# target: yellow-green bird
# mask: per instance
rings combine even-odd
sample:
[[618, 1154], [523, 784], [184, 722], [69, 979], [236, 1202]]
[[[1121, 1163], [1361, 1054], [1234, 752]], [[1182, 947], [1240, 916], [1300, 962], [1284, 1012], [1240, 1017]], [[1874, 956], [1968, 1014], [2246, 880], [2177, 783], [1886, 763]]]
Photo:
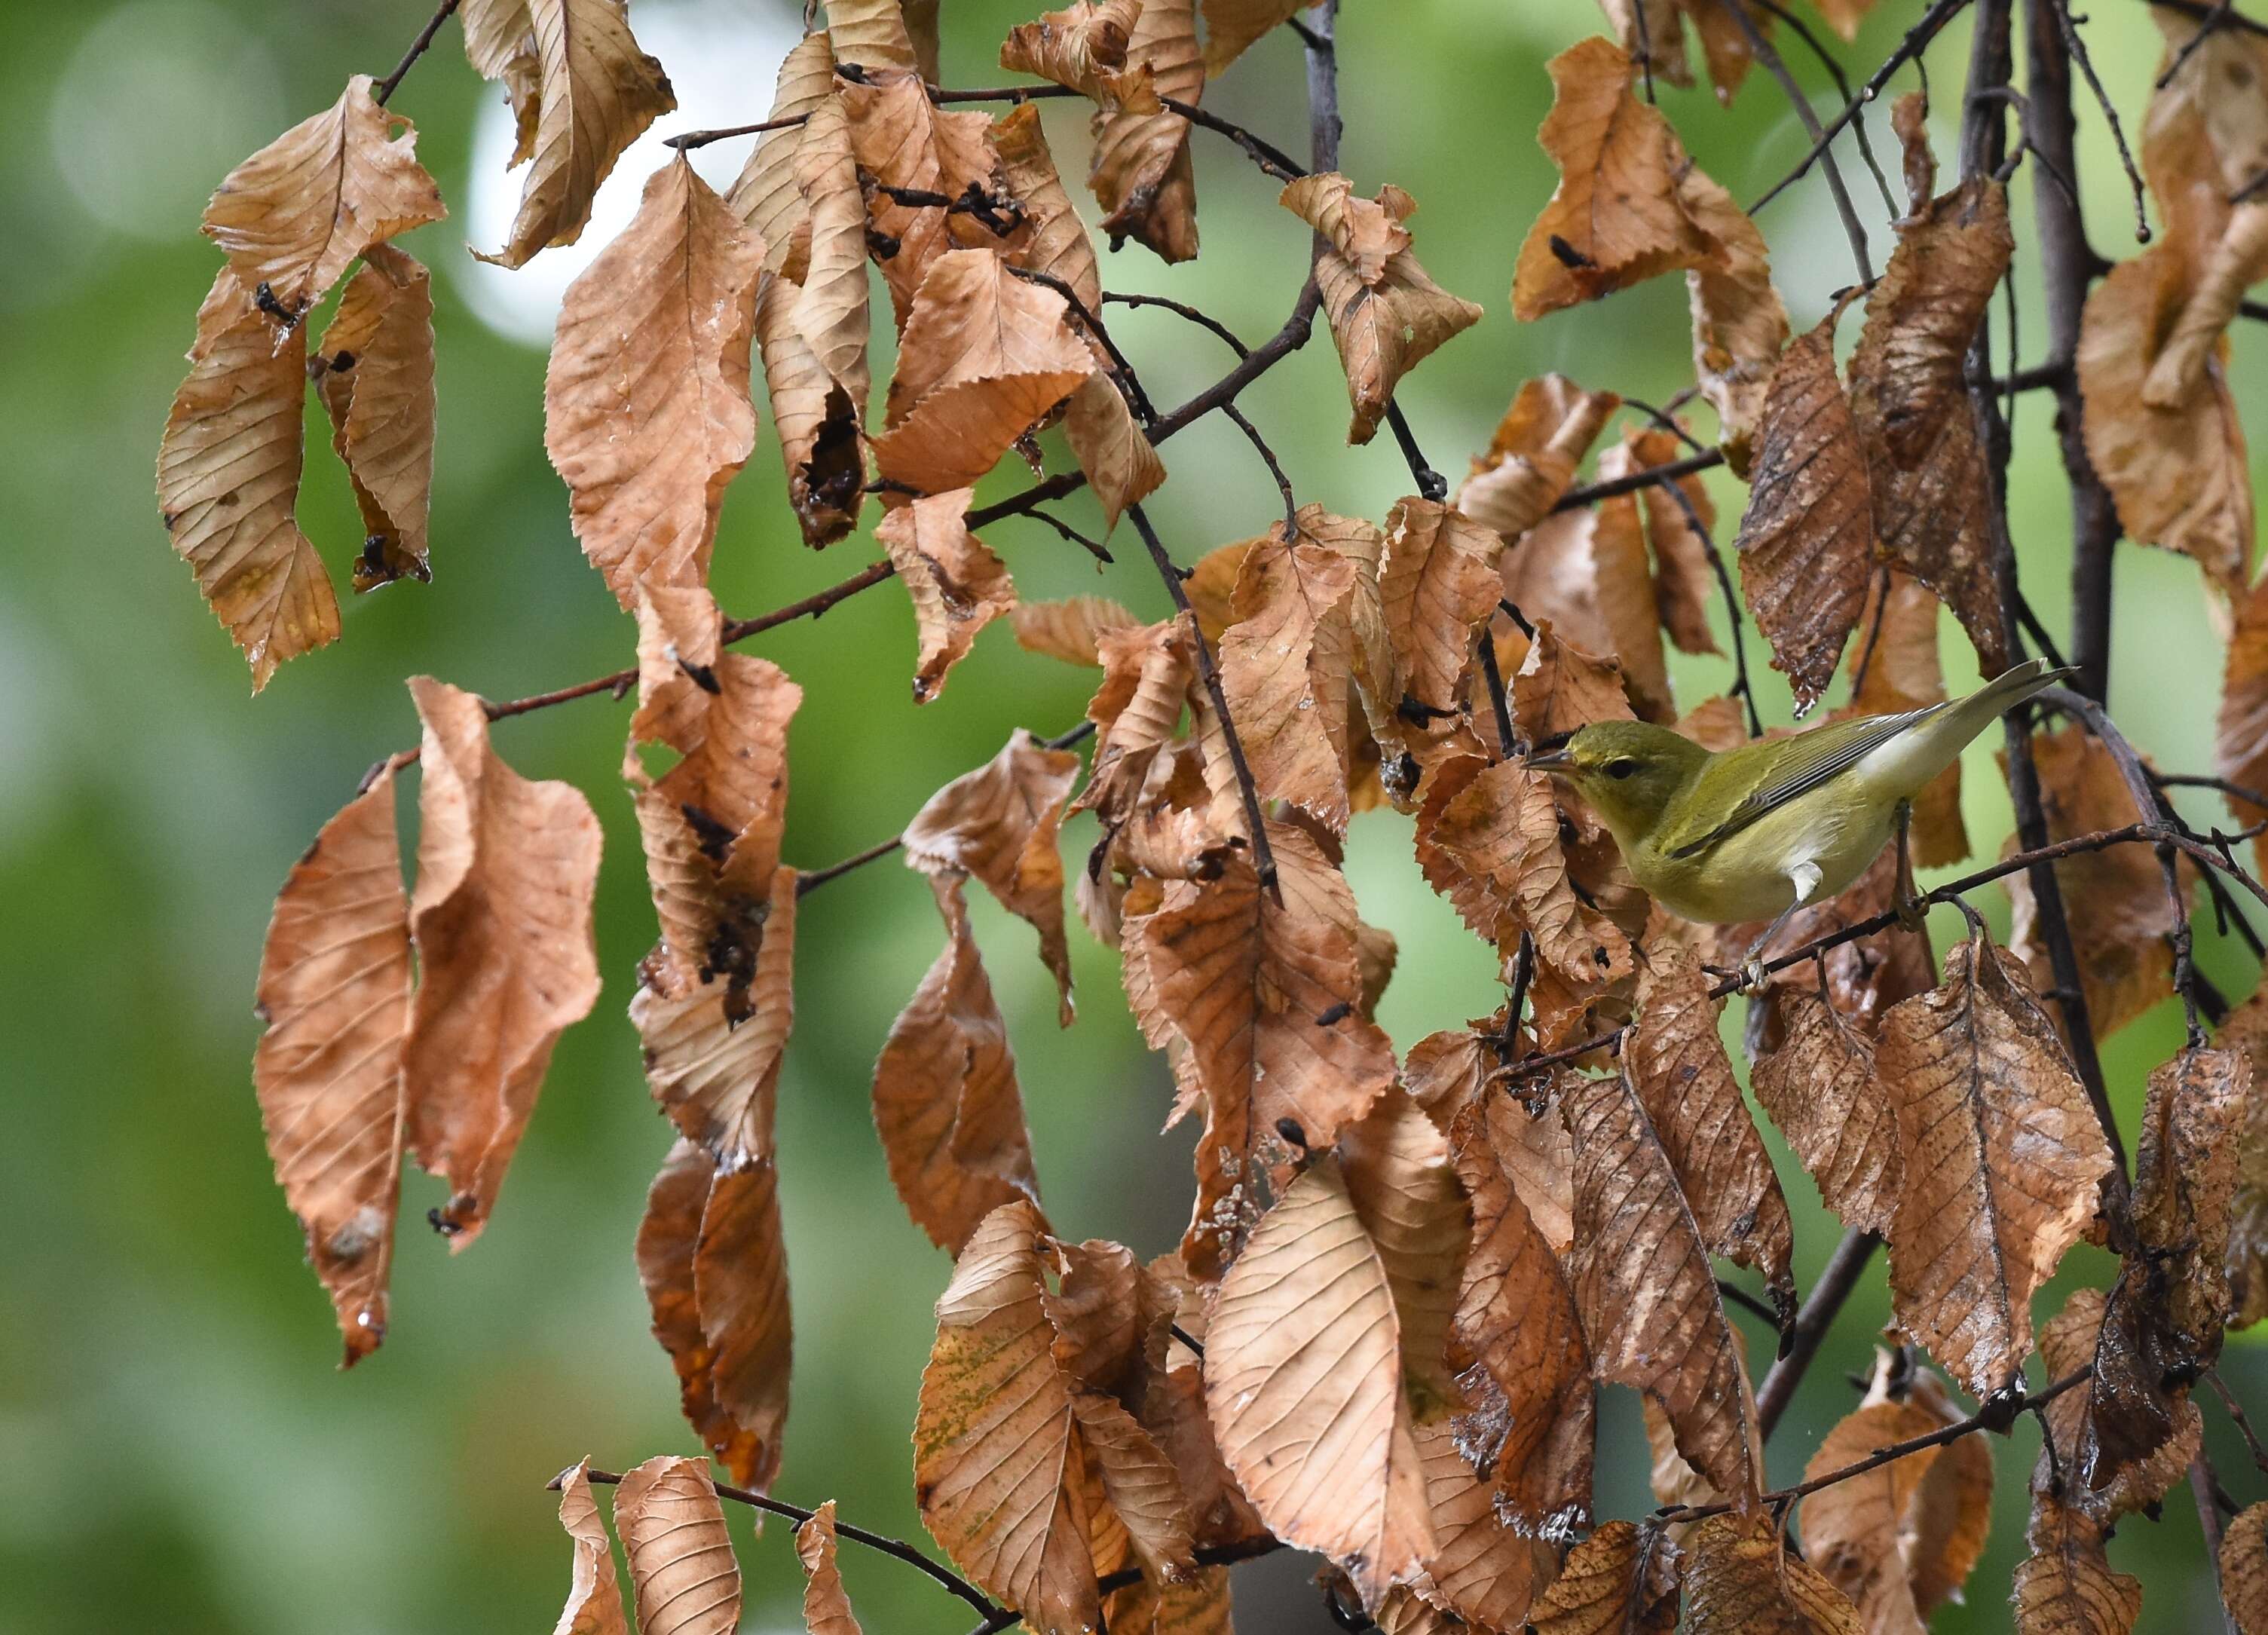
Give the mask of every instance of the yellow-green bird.
[[2017, 666], [1965, 697], [1910, 711], [1825, 724], [1793, 735], [1713, 753], [1667, 727], [1635, 721], [1605, 721], [1580, 728], [1561, 748], [1530, 756], [1527, 764], [1565, 779], [1587, 800], [1616, 838], [1631, 875], [1658, 902], [1689, 921], [1735, 924], [1772, 917], [1772, 924], [1749, 954], [1749, 968], [1796, 909], [1836, 895], [1861, 875], [1904, 822], [1913, 798], [2001, 714], [2069, 674], [2036, 659]]

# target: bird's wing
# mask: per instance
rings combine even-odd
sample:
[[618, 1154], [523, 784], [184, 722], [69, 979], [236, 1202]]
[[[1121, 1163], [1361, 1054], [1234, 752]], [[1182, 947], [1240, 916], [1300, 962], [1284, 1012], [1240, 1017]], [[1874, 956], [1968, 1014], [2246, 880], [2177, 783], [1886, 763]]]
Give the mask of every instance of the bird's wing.
[[1816, 788], [1851, 768], [1874, 749], [1946, 705], [1940, 703], [1898, 713], [1865, 717], [1822, 725], [1772, 745], [1770, 780], [1749, 791], [1728, 814], [1704, 829], [1695, 817], [1672, 824], [1660, 841], [1660, 851], [1673, 858], [1683, 858], [1699, 852], [1781, 806]]

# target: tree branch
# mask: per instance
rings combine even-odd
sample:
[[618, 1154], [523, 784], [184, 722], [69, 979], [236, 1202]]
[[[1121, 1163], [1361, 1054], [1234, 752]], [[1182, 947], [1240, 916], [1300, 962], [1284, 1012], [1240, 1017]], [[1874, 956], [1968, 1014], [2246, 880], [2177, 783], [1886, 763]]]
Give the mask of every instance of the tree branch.
[[1768, 1438], [1785, 1411], [1845, 1301], [1853, 1290], [1881, 1240], [1874, 1234], [1853, 1228], [1845, 1232], [1794, 1320], [1786, 1353], [1775, 1361], [1755, 1396], [1759, 1436]]
[[374, 87], [372, 93], [373, 100], [381, 107], [386, 105], [409, 71], [428, 49], [442, 26], [458, 9], [460, 0], [443, 0], [392, 71]]
[[1872, 284], [1874, 276], [1867, 240], [1831, 150], [1832, 137], [1822, 127], [1807, 96], [1774, 47], [1739, 0], [1717, 0], [1720, 7], [1742, 32], [1755, 57], [1779, 84], [1798, 118], [1811, 136], [1834, 203], [1851, 248], [1861, 283]]

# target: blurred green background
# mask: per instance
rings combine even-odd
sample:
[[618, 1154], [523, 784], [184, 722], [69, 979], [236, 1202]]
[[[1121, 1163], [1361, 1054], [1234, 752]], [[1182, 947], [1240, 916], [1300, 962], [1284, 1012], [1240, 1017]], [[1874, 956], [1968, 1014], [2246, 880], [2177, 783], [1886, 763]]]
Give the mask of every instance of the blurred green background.
[[[618, 765], [625, 710], [601, 698], [500, 726], [497, 746], [524, 773], [578, 782], [608, 823], [597, 928], [608, 991], [566, 1038], [491, 1228], [455, 1260], [418, 1224], [438, 1188], [410, 1179], [389, 1341], [351, 1376], [269, 1173], [248, 1081], [252, 983], [270, 897], [292, 860], [373, 760], [416, 740], [401, 677], [423, 671], [504, 699], [625, 664], [633, 632], [576, 548], [541, 441], [541, 344], [573, 252], [476, 276], [464, 245], [498, 243], [509, 206], [500, 96], [468, 70], [453, 25], [397, 97], [456, 215], [407, 240], [437, 270], [442, 418], [431, 586], [403, 585], [351, 605], [342, 644], [284, 668], [262, 698], [166, 546], [150, 490], [156, 439], [217, 255], [195, 232], [204, 195], [235, 160], [334, 98], [348, 72], [385, 73], [426, 16], [426, 0], [7, 0], [1, 59], [0, 509], [11, 544], [0, 588], [0, 991], [5, 992], [0, 1290], [0, 1630], [380, 1633], [549, 1628], [567, 1582], [546, 1478], [581, 1455], [614, 1468], [690, 1444], [630, 1262], [644, 1187], [669, 1138], [647, 1099], [623, 1006], [653, 926]], [[1549, 369], [1659, 401], [1690, 378], [1683, 286], [1674, 279], [1526, 328], [1508, 313], [1513, 252], [1554, 180], [1534, 141], [1551, 54], [1602, 26], [1589, 0], [1350, 0], [1341, 27], [1346, 167], [1366, 191], [1394, 180], [1421, 200], [1417, 249], [1432, 274], [1489, 314], [1415, 374], [1403, 398], [1435, 464], [1459, 473], [1523, 378]], [[879, 1042], [940, 942], [928, 893], [889, 862], [830, 886], [804, 913], [780, 1139], [799, 1359], [782, 1493], [912, 1535], [908, 1430], [946, 1262], [902, 1217], [871, 1132], [865, 1087]], [[912, 706], [910, 615], [891, 586], [760, 642], [808, 691], [795, 732], [789, 858], [815, 867], [893, 833], [933, 788], [988, 756], [1017, 725], [1052, 733], [1079, 719], [1089, 680], [988, 634], [938, 703]], [[1160, 1138], [1167, 1077], [1138, 1047], [1106, 954], [1075, 929], [1082, 1016], [1062, 1033], [1027, 930], [979, 903], [979, 931], [1019, 1054], [1048, 1207], [1061, 1230], [1164, 1250], [1186, 1212], [1188, 1130]], [[2207, 770], [2220, 641], [2186, 563], [2122, 545], [2112, 703], [2129, 733], [2171, 770]], [[1308, 237], [1232, 147], [1198, 134], [1202, 259], [1168, 270], [1137, 247], [1105, 259], [1106, 283], [1194, 299], [1253, 341], [1277, 327], [1300, 284]], [[1382, 812], [1356, 824], [1348, 867], [1366, 915], [1401, 938], [1402, 962], [1381, 1016], [1400, 1045], [1494, 1005], [1492, 958], [1419, 883], [1404, 819]], [[781, 0], [637, 0], [632, 19], [686, 104], [663, 131], [761, 118], [795, 18]], [[1246, 398], [1307, 501], [1379, 518], [1408, 484], [1389, 438], [1347, 451], [1343, 379], [1322, 335]], [[797, 541], [769, 428], [727, 503], [714, 570], [720, 602], [748, 615], [810, 593], [873, 559], [865, 534], [816, 556]], [[1250, 450], [1218, 423], [1173, 441], [1156, 518], [1182, 560], [1269, 525], [1276, 496]], [[1807, 145], [1778, 90], [1759, 75], [1729, 112], [1702, 90], [1663, 98], [1702, 166], [1749, 202]], [[2067, 512], [2043, 398], [2019, 415], [2012, 502], [2029, 595], [2051, 630], [2066, 624]], [[2111, 1554], [2146, 1583], [2145, 1630], [2205, 1629], [2215, 1617], [2189, 1496], [2177, 1489], [2160, 1521], [2128, 1521]], [[1799, 328], [1853, 275], [1825, 192], [1807, 186], [1761, 217]], [[1885, 1306], [1878, 1276], [1853, 1303], [1771, 1451], [1783, 1483], [1841, 1412]], [[1010, 520], [990, 534], [1029, 596], [1101, 589], [1155, 616], [1164, 596], [1138, 555], [1106, 575], [1039, 525]], [[1208, 91], [1207, 105], [1304, 151], [1305, 107], [1297, 42], [1278, 33]], [[2002, 1445], [1992, 1550], [1940, 1630], [2002, 1629], [2036, 1433], [2028, 1420]], [[952, 1631], [968, 1615], [896, 1563], [850, 1552], [843, 1566], [869, 1630]], [[1167, 314], [1113, 320], [1161, 403], [1208, 384], [1226, 353]], [[2159, 47], [2142, 4], [2105, 0], [2086, 26], [2115, 98], [2137, 124]], [[1028, 11], [994, 0], [946, 0], [945, 77], [997, 85], [997, 42]], [[312, 437], [301, 521], [341, 574], [358, 540], [347, 487], [320, 433]], [[1247, 1631], [1327, 1628], [1297, 1560], [1240, 1570]], [[743, 1549], [750, 1630], [798, 1629], [792, 1550], [779, 1531]], [[2129, 209], [2105, 132], [2087, 109], [2082, 163], [2097, 247], [2130, 253]], [[1633, 1403], [1611, 1394], [1601, 1512], [1648, 1507]], [[2164, 1010], [2114, 1039], [2105, 1059], [2130, 1131], [2146, 1071], [2179, 1042]], [[1784, 1162], [1807, 1284], [1837, 1235], [1808, 1181]], [[2235, 335], [2237, 393], [2257, 438], [2268, 432], [2268, 372], [2250, 327]], [[2008, 829], [2005, 797], [1981, 748], [1967, 786], [1971, 834], [1993, 845]], [[1862, 71], [1885, 55], [1920, 6], [1887, 0], [1846, 60]], [[2211, 1449], [2240, 1500], [2268, 1492], [2214, 1410]], [[2202, 964], [2233, 995], [2254, 982], [2242, 950], [2206, 935]], [[1065, 175], [1084, 174], [1084, 119], [1043, 105]], [[2240, 1337], [2228, 1372], [2268, 1408], [2268, 1366]], [[1966, 48], [1957, 27], [1932, 55], [1944, 118]], [[1722, 689], [1721, 662], [1676, 662], [1685, 703]], [[2082, 1248], [2041, 1311], [2111, 1263]], [[654, 155], [643, 148], [608, 192], [624, 213]], [[2029, 170], [2019, 183], [2020, 275], [2029, 278]], [[1853, 177], [1881, 256], [1885, 211]], [[1715, 474], [1727, 542], [1741, 492]], [[2023, 361], [2039, 361], [2036, 303], [2025, 313]], [[709, 151], [728, 179], [746, 147]]]

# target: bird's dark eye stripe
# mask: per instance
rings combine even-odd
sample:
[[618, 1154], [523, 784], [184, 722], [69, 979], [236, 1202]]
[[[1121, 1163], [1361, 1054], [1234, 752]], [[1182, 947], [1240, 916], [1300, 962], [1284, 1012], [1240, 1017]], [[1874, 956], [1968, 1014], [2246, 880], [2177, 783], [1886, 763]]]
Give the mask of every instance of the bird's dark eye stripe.
[[1624, 757], [1609, 762], [1605, 770], [1609, 777], [1617, 779], [1624, 779], [1633, 775], [1638, 769], [1634, 759]]

